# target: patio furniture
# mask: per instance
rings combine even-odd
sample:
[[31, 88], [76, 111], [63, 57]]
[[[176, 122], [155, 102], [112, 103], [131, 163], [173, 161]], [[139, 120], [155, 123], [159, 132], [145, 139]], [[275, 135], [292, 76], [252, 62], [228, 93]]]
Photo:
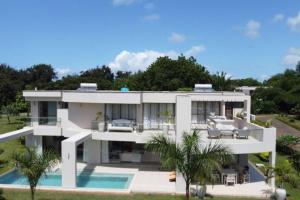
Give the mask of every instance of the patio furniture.
[[232, 185], [236, 184], [236, 174], [228, 174], [226, 175], [225, 184], [228, 185]]
[[208, 129], [208, 134], [209, 138], [220, 138], [221, 136], [221, 131], [217, 129]]
[[124, 152], [119, 154], [120, 158], [121, 163], [122, 162], [125, 162], [140, 163], [142, 159], [142, 155], [140, 153], [128, 152]]
[[237, 132], [237, 136], [235, 137], [240, 138], [248, 139], [248, 138], [250, 134], [250, 130], [248, 129], [240, 129], [235, 132]]
[[232, 176], [232, 174], [235, 175], [235, 183], [237, 183], [237, 171], [234, 169], [222, 169], [220, 170], [221, 176], [221, 182], [224, 184], [226, 184], [226, 180], [227, 176], [231, 174]]
[[234, 130], [236, 130], [236, 129], [233, 125], [217, 124], [216, 123], [216, 128], [220, 131], [222, 136], [232, 136], [233, 139], [234, 137]]
[[118, 119], [116, 120], [112, 120], [112, 122], [108, 124], [107, 130], [110, 131], [122, 131], [131, 132], [133, 131], [133, 127], [134, 123], [132, 120], [122, 119]]
[[248, 173], [244, 174], [243, 175], [243, 183], [250, 183], [250, 174]]
[[213, 173], [212, 175], [215, 182], [216, 183], [221, 183], [221, 175], [218, 173]]

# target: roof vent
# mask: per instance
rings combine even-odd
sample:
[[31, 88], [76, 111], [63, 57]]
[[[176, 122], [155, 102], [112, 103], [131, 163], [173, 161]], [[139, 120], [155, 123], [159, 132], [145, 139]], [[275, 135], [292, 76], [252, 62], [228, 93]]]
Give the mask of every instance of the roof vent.
[[214, 91], [212, 87], [212, 84], [195, 84], [194, 91], [197, 92], [212, 92]]
[[80, 88], [77, 89], [80, 91], [96, 91], [97, 89], [97, 84], [95, 83], [80, 83]]

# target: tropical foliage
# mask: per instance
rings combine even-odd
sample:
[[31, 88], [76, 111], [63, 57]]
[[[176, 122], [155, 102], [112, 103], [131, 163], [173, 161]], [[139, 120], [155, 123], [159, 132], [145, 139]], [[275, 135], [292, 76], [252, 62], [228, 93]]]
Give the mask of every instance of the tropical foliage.
[[176, 170], [181, 173], [184, 179], [186, 187], [186, 198], [189, 199], [190, 187], [191, 182], [200, 182], [203, 186], [209, 181], [214, 182], [212, 175], [213, 170], [220, 169], [223, 164], [231, 161], [232, 157], [230, 150], [226, 147], [218, 143], [211, 143], [205, 146], [201, 141], [199, 136], [198, 131], [195, 130], [190, 133], [184, 133], [182, 137], [183, 139], [181, 144], [176, 144], [176, 142], [163, 135], [154, 136], [146, 145], [146, 149], [159, 153], [164, 167], [171, 170]]
[[13, 159], [16, 163], [16, 166], [19, 172], [26, 177], [30, 187], [31, 193], [31, 199], [34, 200], [35, 193], [38, 182], [42, 175], [46, 175], [46, 169], [52, 167], [57, 164], [58, 160], [57, 161], [57, 156], [53, 151], [49, 150], [44, 151], [42, 154], [38, 154], [35, 148], [26, 147], [25, 151], [23, 152], [15, 152], [13, 155]]

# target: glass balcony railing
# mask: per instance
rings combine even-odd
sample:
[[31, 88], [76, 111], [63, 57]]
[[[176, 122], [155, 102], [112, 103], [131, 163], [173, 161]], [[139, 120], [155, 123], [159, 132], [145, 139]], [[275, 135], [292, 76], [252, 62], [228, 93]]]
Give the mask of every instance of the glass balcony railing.
[[60, 126], [61, 124], [61, 119], [56, 117], [29, 117], [27, 118], [26, 119], [26, 125], [29, 126], [39, 126], [37, 125], [41, 126], [45, 125], [50, 126]]

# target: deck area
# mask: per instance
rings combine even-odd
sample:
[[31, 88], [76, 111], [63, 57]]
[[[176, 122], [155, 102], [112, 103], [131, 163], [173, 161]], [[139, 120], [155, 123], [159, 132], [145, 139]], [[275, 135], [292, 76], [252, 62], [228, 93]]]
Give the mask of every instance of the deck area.
[[[169, 172], [164, 171], [160, 171], [155, 165], [151, 166], [141, 166], [123, 163], [124, 164], [113, 164], [103, 165], [99, 166], [87, 165], [83, 163], [77, 163], [77, 170], [93, 170], [94, 172], [113, 173], [130, 173], [135, 174], [128, 192], [139, 193], [162, 193], [175, 194], [175, 182], [169, 182], [168, 178]], [[251, 183], [241, 184], [235, 184], [234, 186], [218, 185], [207, 185], [207, 192], [212, 195], [238, 196], [247, 197], [251, 196], [252, 197], [265, 198], [269, 196], [272, 192], [272, 188], [267, 185], [264, 181], [264, 179], [260, 173], [250, 164]], [[190, 187], [194, 188], [197, 186], [193, 185]]]

